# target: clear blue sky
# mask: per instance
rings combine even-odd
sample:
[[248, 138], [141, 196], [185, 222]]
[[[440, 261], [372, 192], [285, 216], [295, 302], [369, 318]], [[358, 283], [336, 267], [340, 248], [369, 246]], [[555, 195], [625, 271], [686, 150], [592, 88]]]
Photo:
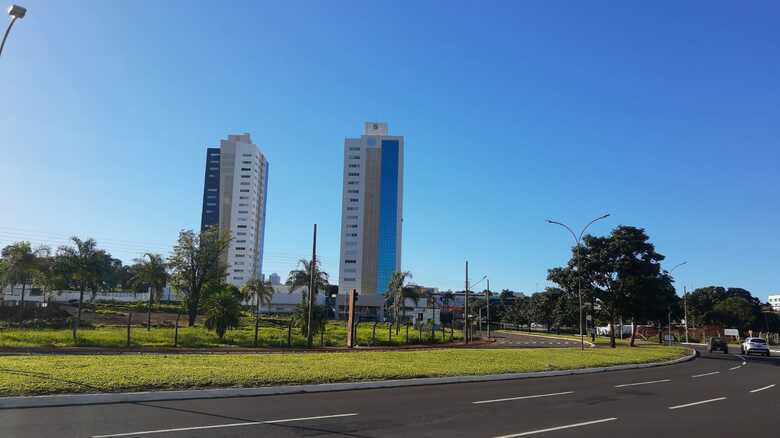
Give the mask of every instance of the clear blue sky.
[[687, 260], [689, 265], [676, 271], [677, 286], [743, 286], [762, 298], [780, 289], [777, 249], [780, 245], [780, 55], [780, 7], [777, 2], [484, 2], [424, 1], [360, 2], [52, 1], [24, 0], [29, 15], [14, 27], [0, 62], [0, 184], [3, 188], [0, 245], [19, 239], [55, 243], [72, 234], [96, 237], [100, 245], [127, 262], [147, 250], [168, 252], [180, 229], [199, 227], [205, 150], [230, 133], [249, 132], [271, 162], [265, 271], [285, 273], [310, 252], [311, 224], [320, 224], [320, 250], [326, 269], [337, 278], [343, 138], [360, 135], [363, 121], [388, 121], [392, 133], [406, 136], [405, 200], [403, 268], [411, 270], [417, 283], [445, 288], [462, 288], [464, 260], [470, 259], [473, 279], [488, 273], [492, 288], [532, 291], [545, 285], [546, 269], [566, 262], [571, 242], [563, 230], [543, 223], [549, 217], [580, 226], [606, 211], [613, 216], [592, 230], [604, 234], [619, 223], [644, 227], [670, 265]]

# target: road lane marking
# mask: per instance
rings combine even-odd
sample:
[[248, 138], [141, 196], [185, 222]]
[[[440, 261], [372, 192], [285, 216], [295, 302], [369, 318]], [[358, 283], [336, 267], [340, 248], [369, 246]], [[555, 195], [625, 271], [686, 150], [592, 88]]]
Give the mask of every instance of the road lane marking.
[[705, 373], [703, 374], [693, 375], [692, 378], [696, 378], [713, 375], [721, 373], [718, 371], [714, 371], [716, 372]]
[[625, 384], [617, 385], [613, 386], [616, 388], [644, 385], [669, 382], [672, 380], [670, 379], [662, 379], [664, 380], [659, 380], [643, 382]]
[[720, 397], [718, 398], [710, 399], [681, 405], [673, 406], [672, 406], [667, 409], [674, 410], [703, 404], [724, 400], [728, 398], [726, 397]]
[[603, 419], [585, 422], [561, 426], [548, 428], [507, 435], [499, 436], [494, 438], [512, 438], [542, 433], [566, 429], [590, 425], [612, 421], [618, 420], [616, 418], [607, 418]]
[[744, 365], [739, 365], [737, 366], [736, 366], [729, 368], [729, 371], [735, 370], [740, 368]]
[[284, 419], [263, 421], [234, 423], [192, 427], [175, 428], [123, 433], [100, 435], [93, 435], [92, 438], [107, 438], [129, 436], [145, 435], [186, 431], [213, 429], [246, 426], [282, 423], [300, 421], [335, 418], [353, 416], [359, 415], [356, 413], [349, 413], [345, 414], [341, 414], [307, 417]]
[[764, 386], [766, 387], [759, 388], [749, 391], [750, 393], [754, 393], [758, 392], [775, 387], [777, 385], [773, 384], [770, 384], [772, 385]]
[[741, 355], [737, 355], [741, 360], [742, 358], [742, 364], [743, 366], [747, 364], [746, 359], [746, 358]]
[[506, 398], [490, 400], [486, 400], [471, 402], [474, 404], [483, 404], [499, 402], [527, 399], [565, 395], [574, 393], [574, 391], [563, 392], [546, 394], [535, 395]]

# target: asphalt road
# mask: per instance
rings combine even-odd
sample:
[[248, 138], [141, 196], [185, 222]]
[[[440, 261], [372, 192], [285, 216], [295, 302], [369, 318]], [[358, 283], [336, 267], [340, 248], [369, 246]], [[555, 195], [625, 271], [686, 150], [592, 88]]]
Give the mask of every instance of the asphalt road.
[[673, 366], [585, 375], [522, 380], [262, 397], [43, 408], [0, 410], [0, 437], [245, 437], [268, 436], [291, 437], [464, 437], [507, 438], [525, 436], [562, 437], [660, 437], [667, 436], [708, 437], [779, 437], [780, 433], [777, 418], [780, 401], [780, 357], [765, 358], [705, 353], [696, 360]]
[[[494, 346], [499, 347], [530, 348], [555, 347], [559, 348], [564, 347], [576, 347], [580, 346], [580, 342], [561, 338], [550, 338], [538, 335], [530, 335], [521, 333], [497, 332], [492, 335], [497, 339]], [[590, 339], [585, 338], [586, 342]]]

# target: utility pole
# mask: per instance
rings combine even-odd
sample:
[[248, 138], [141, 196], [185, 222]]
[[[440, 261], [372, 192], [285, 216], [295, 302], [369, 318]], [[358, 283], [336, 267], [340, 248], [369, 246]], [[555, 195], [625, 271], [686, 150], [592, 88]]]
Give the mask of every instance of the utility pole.
[[468, 260], [465, 263], [465, 280], [464, 303], [464, 340], [465, 344], [469, 344], [468, 316], [468, 293], [469, 285], [468, 264]]
[[688, 333], [688, 323], [687, 302], [687, 286], [684, 286], [684, 308], [685, 330], [685, 342], [687, 343], [689, 342]]
[[491, 319], [490, 318], [490, 288], [489, 279], [487, 279], [486, 300], [486, 308], [487, 330], [487, 337], [489, 341], [491, 339], [490, 324]]
[[316, 251], [317, 229], [317, 224], [314, 224], [313, 233], [313, 239], [312, 256], [310, 264], [310, 282], [308, 294], [307, 325], [307, 347], [312, 347], [313, 330], [312, 323], [314, 293], [316, 285], [317, 270]]

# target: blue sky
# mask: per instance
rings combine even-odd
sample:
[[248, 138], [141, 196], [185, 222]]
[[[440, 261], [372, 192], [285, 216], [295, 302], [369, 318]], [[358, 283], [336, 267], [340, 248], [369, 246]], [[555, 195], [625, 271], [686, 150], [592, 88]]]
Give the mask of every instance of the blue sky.
[[678, 288], [717, 285], [745, 287], [765, 300], [768, 293], [778, 292], [780, 121], [780, 6], [775, 2], [448, 2], [421, 1], [363, 2], [49, 1], [25, 0], [29, 15], [14, 27], [0, 62], [0, 186], [4, 188], [0, 244], [20, 239], [57, 244], [71, 234], [96, 237], [99, 244], [127, 262], [146, 251], [168, 252], [180, 229], [199, 227], [205, 150], [230, 133], [249, 132], [271, 162], [265, 271], [285, 273], [310, 252], [311, 223], [320, 224], [319, 248], [326, 270], [337, 277], [343, 138], [360, 135], [363, 121], [388, 121], [392, 133], [406, 136], [403, 269], [411, 270], [417, 283], [445, 288], [462, 288], [464, 260], [469, 259], [473, 278], [489, 274], [492, 288], [532, 291], [545, 285], [546, 269], [566, 262], [571, 242], [563, 230], [544, 223], [547, 217], [580, 226], [606, 211], [613, 215], [592, 229], [601, 234], [620, 224], [642, 226], [671, 265], [688, 260], [676, 273]]

